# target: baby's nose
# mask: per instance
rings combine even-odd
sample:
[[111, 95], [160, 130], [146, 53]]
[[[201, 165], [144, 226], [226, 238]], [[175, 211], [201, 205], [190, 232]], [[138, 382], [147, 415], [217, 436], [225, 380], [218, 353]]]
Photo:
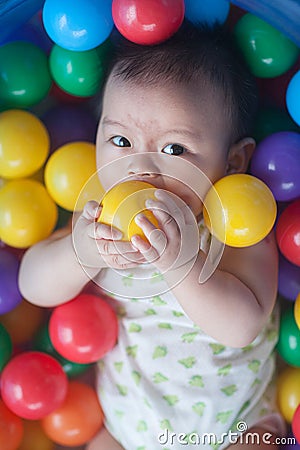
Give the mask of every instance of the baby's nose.
[[151, 156], [152, 155], [148, 153], [140, 154], [133, 155], [129, 163], [128, 168], [128, 176], [138, 176], [144, 178], [153, 178], [158, 176], [160, 172], [159, 168], [156, 161]]

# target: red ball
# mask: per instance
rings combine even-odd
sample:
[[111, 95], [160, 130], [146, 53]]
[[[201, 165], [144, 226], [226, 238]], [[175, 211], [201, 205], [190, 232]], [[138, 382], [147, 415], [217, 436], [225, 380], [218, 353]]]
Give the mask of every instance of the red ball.
[[178, 30], [182, 23], [184, 18], [184, 0], [113, 0], [112, 9], [113, 19], [117, 28], [122, 35], [129, 40], [135, 43], [143, 45], [152, 45], [157, 44], [167, 39], [171, 36]]
[[276, 228], [276, 237], [279, 248], [282, 254], [292, 263], [300, 267], [300, 199], [298, 199], [289, 204], [282, 213], [278, 220]]
[[97, 361], [115, 345], [118, 334], [118, 324], [116, 315], [114, 311], [107, 302], [97, 296], [86, 294], [80, 294], [76, 298], [65, 304], [59, 306], [55, 308], [51, 316], [49, 324], [49, 332], [50, 338], [54, 347], [62, 356], [71, 361], [78, 363], [91, 363]]
[[56, 359], [49, 355], [41, 352], [30, 351], [18, 355], [11, 359], [5, 367], [2, 373], [1, 382], [1, 392], [3, 400], [10, 410], [19, 416], [26, 419], [35, 420], [41, 419], [59, 407], [64, 401], [67, 394], [68, 380], [61, 366]]
[[298, 405], [298, 406], [294, 413], [292, 421], [292, 430], [293, 434], [299, 444], [300, 442], [300, 405]]

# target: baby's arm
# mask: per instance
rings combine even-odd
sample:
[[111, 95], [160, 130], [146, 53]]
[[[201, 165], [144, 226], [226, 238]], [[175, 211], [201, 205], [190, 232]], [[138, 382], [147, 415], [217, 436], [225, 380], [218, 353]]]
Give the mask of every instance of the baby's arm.
[[25, 254], [22, 260], [19, 276], [19, 286], [23, 296], [29, 301], [40, 306], [51, 307], [65, 302], [76, 296], [90, 280], [98, 274], [100, 270], [106, 267], [122, 268], [135, 267], [142, 256], [129, 243], [121, 241], [122, 233], [115, 229], [103, 224], [95, 222], [100, 213], [97, 202], [88, 202], [83, 212], [78, 218], [72, 233], [71, 226], [56, 231], [50, 238], [31, 247]]
[[[276, 246], [273, 234], [254, 246], [239, 249], [230, 247], [225, 247], [219, 266], [208, 280], [204, 284], [199, 284], [199, 278], [206, 256], [201, 250], [197, 256], [191, 270], [190, 262], [183, 264], [178, 268], [171, 270], [172, 262], [177, 258], [179, 247], [187, 245], [189, 250], [189, 239], [183, 241], [177, 224], [184, 219], [186, 223], [181, 226], [183, 233], [188, 226], [189, 215], [180, 210], [176, 211], [176, 204], [165, 193], [161, 193], [157, 205], [161, 209], [153, 211], [159, 222], [162, 234], [143, 216], [139, 223], [152, 246], [137, 237], [133, 238], [132, 242], [148, 260], [153, 260], [158, 269], [162, 270], [167, 282], [188, 316], [206, 333], [225, 345], [236, 347], [242, 347], [250, 343], [258, 334], [266, 322], [274, 306], [277, 290], [277, 276], [278, 258]], [[171, 219], [177, 215], [177, 220]]]
[[[274, 237], [271, 233], [266, 239], [253, 246], [241, 249], [226, 247], [218, 268], [204, 284], [199, 284], [199, 275], [206, 257], [201, 251], [191, 272], [172, 290], [190, 318], [205, 332], [223, 344], [235, 347], [242, 347], [247, 345], [258, 335], [271, 313], [275, 303], [277, 291], [277, 278], [278, 256]], [[169, 283], [174, 283], [176, 276], [176, 271], [168, 273], [167, 278]]]

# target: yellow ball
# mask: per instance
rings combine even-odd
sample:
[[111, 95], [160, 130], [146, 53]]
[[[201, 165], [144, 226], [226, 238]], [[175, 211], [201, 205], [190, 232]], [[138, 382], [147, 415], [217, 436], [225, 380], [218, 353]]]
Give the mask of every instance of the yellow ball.
[[300, 292], [297, 296], [294, 306], [294, 315], [296, 323], [299, 329], [300, 329]]
[[278, 407], [282, 415], [287, 422], [291, 423], [294, 413], [296, 409], [300, 403], [300, 368], [296, 367], [288, 366], [282, 371], [277, 380], [277, 401]]
[[50, 142], [47, 130], [41, 121], [34, 115], [26, 111], [18, 110], [9, 110], [0, 114], [0, 176], [9, 179], [21, 178], [29, 176], [40, 169], [45, 162], [49, 152]]
[[39, 241], [48, 237], [52, 232], [56, 224], [57, 218], [57, 207], [42, 184], [36, 181], [28, 179], [14, 180], [6, 183], [0, 190], [0, 238], [7, 244], [13, 247], [20, 248], [27, 248]]
[[203, 214], [205, 222], [212, 234], [222, 242], [229, 246], [238, 247], [245, 247], [253, 245], [262, 240], [271, 230], [275, 221], [277, 208], [276, 203], [271, 191], [262, 181], [255, 177], [247, 174], [233, 174], [225, 177], [216, 182], [205, 197], [204, 204]]
[[134, 218], [137, 214], [142, 212], [156, 227], [158, 227], [158, 223], [153, 213], [145, 208], [145, 201], [150, 198], [155, 199], [154, 193], [155, 189], [152, 185], [146, 182], [131, 180], [116, 185], [106, 193], [101, 203], [102, 207], [102, 210], [98, 221], [113, 226], [122, 231], [123, 235], [122, 240], [129, 241], [133, 235], [137, 234], [145, 240], [145, 236], [140, 227], [135, 223]]
[[63, 208], [70, 211], [81, 211], [88, 200], [94, 200], [99, 201], [103, 192], [103, 189], [98, 178], [96, 167], [96, 153], [94, 144], [86, 142], [73, 142], [65, 145], [56, 150], [51, 156], [48, 161], [45, 168], [45, 183], [48, 191], [56, 203]]

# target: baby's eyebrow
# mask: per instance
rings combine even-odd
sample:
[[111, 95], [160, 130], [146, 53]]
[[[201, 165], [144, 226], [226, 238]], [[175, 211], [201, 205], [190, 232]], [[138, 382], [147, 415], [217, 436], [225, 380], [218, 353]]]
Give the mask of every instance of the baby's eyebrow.
[[198, 133], [191, 130], [185, 129], [172, 129], [167, 131], [167, 134], [174, 135], [178, 135], [184, 137], [191, 138], [194, 140], [202, 140], [203, 138], [201, 134], [202, 133]]
[[102, 125], [105, 126], [116, 126], [120, 127], [125, 128], [125, 125], [124, 125], [120, 122], [110, 119], [106, 116], [105, 116], [102, 121]]

